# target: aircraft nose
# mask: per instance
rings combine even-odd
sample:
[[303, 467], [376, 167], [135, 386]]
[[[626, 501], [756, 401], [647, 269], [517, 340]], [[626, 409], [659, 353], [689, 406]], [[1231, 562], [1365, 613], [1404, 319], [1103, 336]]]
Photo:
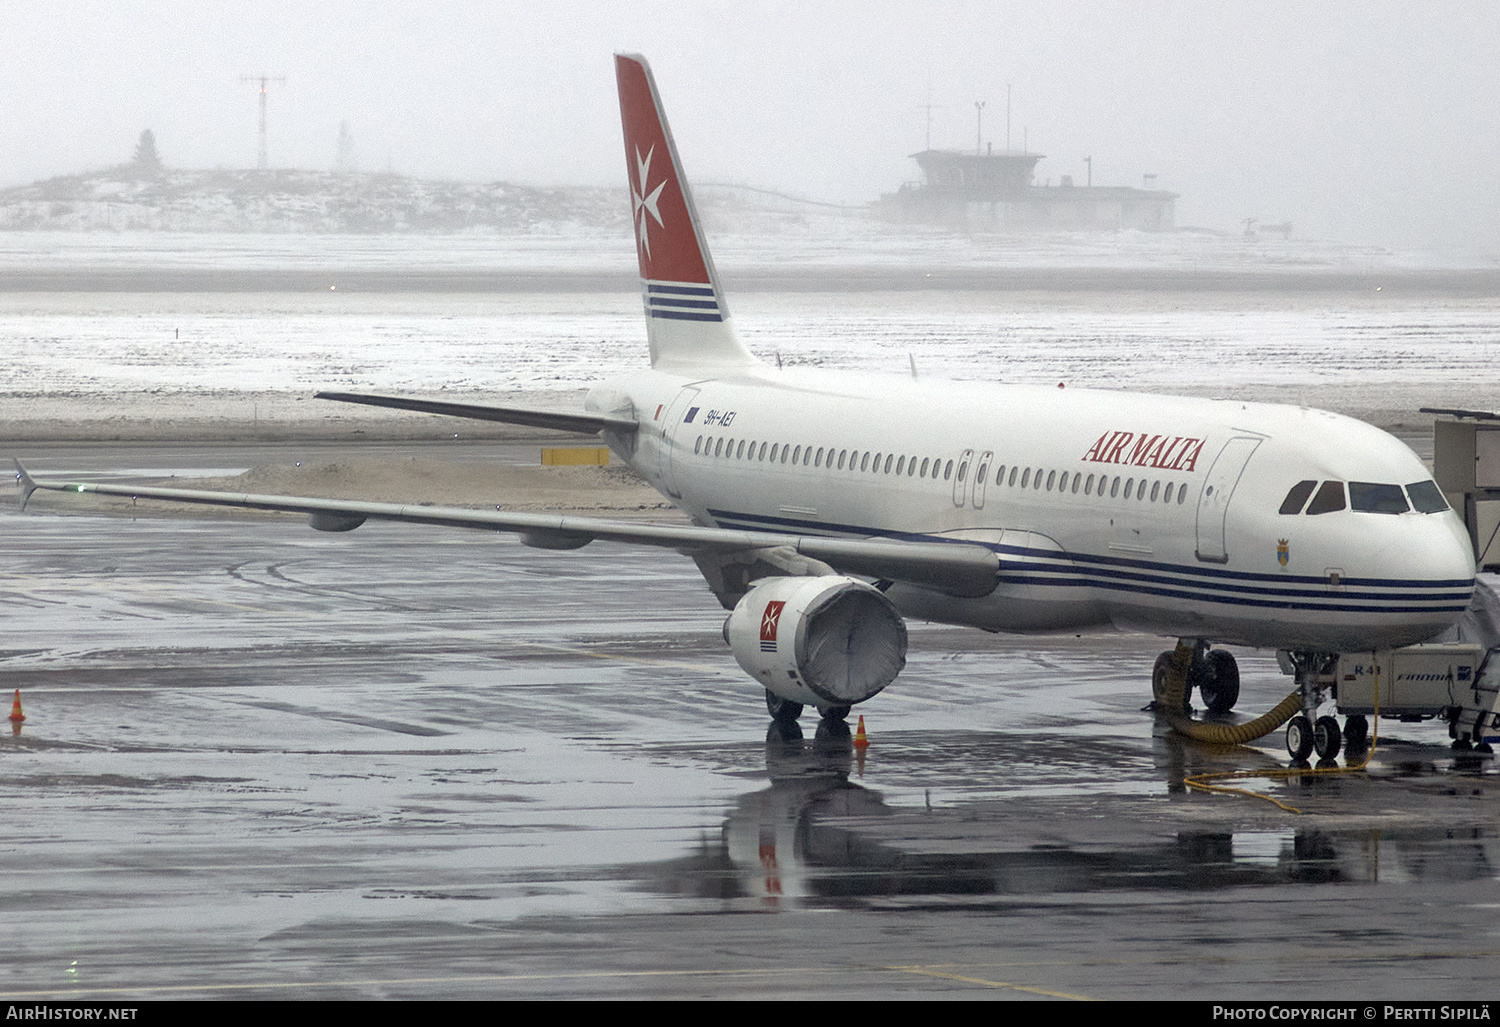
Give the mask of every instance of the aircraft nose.
[[1423, 526], [1435, 529], [1424, 533], [1422, 549], [1426, 566], [1424, 577], [1448, 580], [1474, 579], [1476, 571], [1475, 553], [1466, 528], [1456, 513], [1439, 517], [1424, 518]]
[[1350, 538], [1351, 551], [1378, 552], [1379, 570], [1376, 577], [1403, 581], [1426, 588], [1438, 588], [1447, 592], [1473, 581], [1476, 569], [1472, 546], [1466, 528], [1455, 513], [1425, 515], [1407, 515], [1377, 519], [1368, 518], [1361, 531]]

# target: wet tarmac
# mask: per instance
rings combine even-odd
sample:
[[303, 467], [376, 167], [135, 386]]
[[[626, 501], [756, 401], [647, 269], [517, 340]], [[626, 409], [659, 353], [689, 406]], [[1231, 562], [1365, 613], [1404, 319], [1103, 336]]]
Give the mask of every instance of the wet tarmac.
[[[1367, 773], [1243, 781], [1303, 811], [1295, 815], [1257, 798], [1186, 791], [1185, 774], [1286, 766], [1279, 733], [1254, 747], [1217, 749], [1181, 742], [1141, 711], [1160, 640], [1132, 635], [1022, 639], [913, 624], [910, 665], [891, 689], [862, 707], [871, 742], [864, 756], [806, 716], [799, 739], [771, 731], [758, 688], [738, 671], [718, 635], [723, 616], [688, 560], [597, 543], [573, 554], [531, 550], [503, 537], [372, 524], [347, 535], [314, 534], [302, 524], [18, 515], [8, 506], [0, 519], [5, 544], [0, 689], [21, 689], [27, 721], [0, 737], [0, 927], [4, 998], [988, 997], [1277, 999], [1494, 999], [1500, 955], [1500, 777], [1493, 758], [1451, 752], [1443, 726], [1387, 723]], [[1243, 710], [1260, 713], [1289, 690], [1269, 653], [1241, 652]], [[140, 452], [130, 465], [158, 470], [178, 458]], [[210, 453], [201, 466], [236, 466]]]

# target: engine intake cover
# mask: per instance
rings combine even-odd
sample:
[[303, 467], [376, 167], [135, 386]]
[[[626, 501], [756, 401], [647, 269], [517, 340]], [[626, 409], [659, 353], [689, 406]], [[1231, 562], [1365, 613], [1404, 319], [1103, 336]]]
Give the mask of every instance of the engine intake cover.
[[725, 622], [724, 635], [741, 667], [772, 692], [788, 700], [819, 706], [844, 706], [870, 699], [892, 682], [904, 666], [908, 633], [900, 615], [880, 591], [854, 578], [832, 575], [812, 577], [775, 577], [760, 582], [741, 599]]

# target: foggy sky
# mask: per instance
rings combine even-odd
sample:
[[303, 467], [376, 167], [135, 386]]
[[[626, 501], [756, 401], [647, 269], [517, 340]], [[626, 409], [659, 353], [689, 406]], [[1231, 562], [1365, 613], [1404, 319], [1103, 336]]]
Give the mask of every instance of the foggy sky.
[[332, 168], [340, 120], [349, 121], [361, 169], [485, 181], [612, 185], [625, 182], [611, 53], [637, 51], [651, 60], [690, 178], [741, 182], [827, 200], [866, 202], [918, 175], [908, 155], [923, 147], [929, 101], [935, 147], [975, 146], [975, 101], [984, 100], [984, 142], [1005, 147], [1006, 83], [1012, 84], [1011, 146], [1046, 154], [1037, 179], [1085, 178], [1084, 156], [1093, 156], [1094, 185], [1141, 185], [1144, 172], [1179, 194], [1177, 223], [1233, 231], [1245, 217], [1294, 222], [1299, 235], [1408, 248], [1441, 247], [1500, 254], [1500, 129], [1500, 6], [1489, 2], [939, 3], [343, 3], [7, 4], [0, 52], [0, 187], [125, 162], [142, 128], [152, 128], [168, 165], [255, 167], [257, 90], [240, 76], [267, 72], [287, 79], [269, 87], [271, 165]]

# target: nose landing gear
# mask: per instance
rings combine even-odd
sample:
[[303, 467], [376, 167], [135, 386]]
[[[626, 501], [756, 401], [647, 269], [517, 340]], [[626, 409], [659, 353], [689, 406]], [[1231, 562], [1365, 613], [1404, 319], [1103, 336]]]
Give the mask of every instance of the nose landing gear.
[[1288, 721], [1285, 738], [1287, 751], [1294, 761], [1305, 762], [1314, 749], [1315, 742], [1313, 726], [1306, 714], [1298, 714]]
[[[1286, 743], [1288, 752], [1293, 760], [1304, 761], [1315, 752], [1320, 760], [1334, 760], [1343, 746], [1344, 735], [1336, 718], [1328, 715], [1321, 716], [1312, 722], [1306, 713], [1293, 717], [1287, 724]], [[1351, 742], [1350, 749], [1356, 748]]]
[[1332, 760], [1338, 755], [1342, 744], [1342, 732], [1338, 722], [1333, 716], [1322, 716], [1315, 721], [1313, 730], [1314, 740], [1314, 750], [1321, 760]]
[[[1335, 760], [1344, 743], [1344, 733], [1335, 717], [1327, 715], [1319, 716], [1317, 711], [1324, 701], [1326, 689], [1334, 683], [1338, 658], [1336, 654], [1298, 652], [1284, 654], [1283, 669], [1290, 669], [1301, 692], [1303, 711], [1287, 722], [1286, 745], [1289, 756], [1296, 762], [1303, 763], [1315, 752], [1321, 762]], [[1363, 740], [1363, 736], [1354, 725], [1349, 728]]]

